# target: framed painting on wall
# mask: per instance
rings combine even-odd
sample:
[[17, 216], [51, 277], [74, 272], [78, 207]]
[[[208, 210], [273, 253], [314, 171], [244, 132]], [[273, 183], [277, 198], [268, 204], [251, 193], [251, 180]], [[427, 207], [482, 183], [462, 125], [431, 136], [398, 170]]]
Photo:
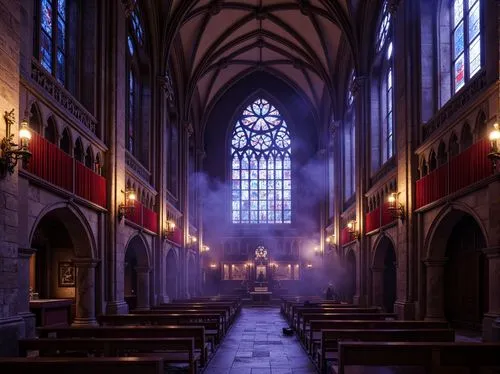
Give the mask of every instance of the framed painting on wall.
[[59, 262], [58, 271], [58, 286], [61, 287], [74, 287], [75, 285], [75, 267], [73, 263], [69, 262]]

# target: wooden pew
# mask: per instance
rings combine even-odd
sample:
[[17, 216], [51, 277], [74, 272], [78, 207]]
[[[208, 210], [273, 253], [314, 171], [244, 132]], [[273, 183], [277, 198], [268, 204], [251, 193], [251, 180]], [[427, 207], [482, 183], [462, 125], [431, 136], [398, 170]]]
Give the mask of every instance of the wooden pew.
[[184, 310], [195, 310], [199, 311], [212, 310], [225, 310], [227, 313], [227, 320], [231, 323], [237, 315], [238, 311], [236, 307], [231, 303], [171, 303], [167, 304], [161, 304], [154, 307], [154, 309]]
[[303, 324], [303, 318], [302, 318], [304, 314], [323, 313], [334, 313], [357, 314], [365, 313], [369, 314], [380, 313], [381, 311], [379, 307], [374, 307], [360, 308], [362, 307], [354, 308], [344, 308], [322, 307], [317, 308], [315, 307], [301, 307], [295, 309], [294, 318], [294, 326], [296, 330], [300, 330], [300, 324]]
[[321, 341], [321, 330], [326, 329], [445, 329], [449, 327], [448, 323], [444, 321], [427, 321], [405, 320], [347, 320], [343, 321], [335, 320], [311, 320], [309, 323], [309, 330], [307, 331], [305, 343], [306, 347], [312, 355], [314, 352], [314, 348], [316, 344], [319, 346]]
[[235, 317], [234, 314], [232, 317], [229, 307], [205, 307], [175, 306], [165, 305], [164, 305], [156, 306], [150, 310], [140, 311], [132, 311], [133, 314], [143, 314], [166, 313], [216, 313], [220, 314], [224, 328], [226, 332]]
[[455, 331], [452, 329], [354, 329], [334, 330], [329, 329], [325, 330], [321, 330], [321, 345], [318, 354], [318, 360], [321, 373], [326, 373], [327, 361], [337, 359], [338, 343], [341, 340], [349, 340], [375, 342], [413, 342], [417, 341], [422, 342], [453, 342], [455, 338]]
[[186, 363], [190, 374], [196, 374], [197, 364], [200, 360], [200, 355], [195, 353], [194, 342], [194, 338], [91, 338], [87, 339], [83, 338], [64, 338], [60, 339], [56, 338], [37, 339], [23, 339], [19, 340], [19, 355], [25, 357], [32, 351], [36, 351], [40, 357], [52, 357], [74, 355], [93, 355], [106, 357], [135, 356], [143, 356], [145, 352], [149, 356], [158, 356], [163, 358], [165, 363]]
[[7, 374], [13, 373], [26, 374], [39, 374], [43, 372], [49, 372], [52, 374], [90, 374], [135, 374], [139, 373], [144, 374], [164, 374], [164, 360], [160, 357], [130, 357], [112, 358], [108, 357], [80, 358], [49, 358], [45, 357], [25, 358], [14, 358], [0, 358], [0, 364], [1, 372]]
[[303, 313], [302, 318], [304, 323], [299, 326], [298, 334], [301, 339], [304, 339], [308, 332], [308, 327], [306, 327], [305, 322], [308, 322], [312, 320], [374, 320], [395, 320], [398, 316], [394, 313]]
[[497, 372], [500, 368], [500, 343], [438, 342], [339, 342], [339, 358], [337, 374], [344, 374], [346, 366], [365, 366], [364, 370], [356, 372], [360, 374], [376, 373], [373, 367], [402, 366], [411, 366], [424, 368], [425, 374], [439, 374], [464, 373], [459, 369], [465, 369], [465, 373], [472, 374], [480, 373], [482, 368], [494, 368]]
[[193, 326], [203, 326], [205, 329], [205, 334], [214, 346], [219, 344], [223, 335], [223, 328], [221, 323], [220, 314], [200, 313], [194, 314], [190, 313], [182, 314], [157, 314], [134, 314], [112, 315], [102, 315], [97, 318], [99, 323], [103, 326], [116, 326], [137, 325], [141, 326], [148, 325], [170, 325]]
[[205, 338], [205, 330], [203, 326], [108, 326], [106, 327], [67, 327], [57, 328], [43, 327], [37, 329], [40, 337], [75, 338], [167, 338], [171, 337], [190, 338], [194, 338], [195, 349], [201, 353], [200, 364], [203, 367], [206, 363], [208, 358], [208, 345]]

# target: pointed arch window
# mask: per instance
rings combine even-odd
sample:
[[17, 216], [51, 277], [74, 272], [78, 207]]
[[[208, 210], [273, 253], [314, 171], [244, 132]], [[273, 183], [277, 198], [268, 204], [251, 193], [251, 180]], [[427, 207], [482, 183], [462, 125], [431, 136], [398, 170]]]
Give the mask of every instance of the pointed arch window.
[[377, 36], [377, 51], [379, 52], [383, 49], [385, 44], [389, 38], [389, 33], [391, 25], [391, 15], [388, 10], [387, 1], [384, 1], [382, 13], [382, 18], [381, 22]]
[[344, 126], [344, 158], [343, 156], [344, 164], [344, 199], [347, 200], [354, 195], [355, 189], [355, 123], [354, 100], [353, 87], [355, 79], [354, 68], [351, 72], [349, 80], [349, 86], [347, 92], [347, 108]]
[[452, 62], [453, 72], [454, 92], [456, 92], [465, 85], [465, 82], [476, 74], [481, 69], [481, 47], [480, 0], [454, 0], [452, 3], [452, 15], [453, 25], [451, 38], [453, 43]]
[[288, 127], [281, 113], [267, 99], [259, 98], [246, 107], [233, 128], [231, 146], [232, 205], [232, 222], [236, 224], [290, 224], [292, 218], [291, 207], [292, 203], [291, 150], [291, 141]]
[[38, 7], [36, 14], [38, 21], [38, 31], [35, 35], [35, 57], [39, 60], [41, 65], [49, 72], [54, 75], [59, 82], [64, 85], [66, 85], [68, 40], [68, 4], [66, 0], [41, 0], [37, 3]]

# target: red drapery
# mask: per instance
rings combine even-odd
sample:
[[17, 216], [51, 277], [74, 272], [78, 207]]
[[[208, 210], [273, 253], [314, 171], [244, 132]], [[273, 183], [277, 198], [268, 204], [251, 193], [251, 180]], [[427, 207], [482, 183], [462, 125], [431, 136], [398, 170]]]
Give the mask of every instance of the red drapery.
[[169, 240], [179, 245], [180, 246], [182, 246], [183, 238], [183, 232], [180, 228], [176, 227], [175, 227], [174, 231], [170, 233], [168, 233], [167, 238]]
[[488, 139], [482, 139], [437, 169], [433, 171], [416, 182], [416, 207], [419, 208], [426, 205], [447, 195], [460, 190], [491, 175], [493, 171], [491, 164], [487, 156], [490, 149], [490, 145]]
[[142, 226], [142, 210], [143, 204], [136, 200], [134, 203], [134, 209], [129, 209], [126, 213], [125, 215], [126, 219], [138, 225]]
[[380, 207], [376, 208], [370, 212], [366, 213], [365, 217], [366, 223], [366, 231], [369, 232], [375, 230], [380, 227]]
[[349, 231], [347, 227], [344, 227], [341, 232], [341, 244], [345, 244], [350, 242], [354, 239]]
[[158, 233], [158, 222], [157, 213], [150, 209], [144, 206], [143, 205], [142, 209], [143, 227], [155, 233]]
[[388, 203], [390, 202], [385, 201], [383, 204], [382, 208], [381, 217], [381, 225], [384, 226], [392, 222], [396, 219], [389, 209], [390, 204]]
[[100, 206], [106, 207], [106, 182], [105, 178], [97, 174], [80, 162], [75, 160], [75, 194]]

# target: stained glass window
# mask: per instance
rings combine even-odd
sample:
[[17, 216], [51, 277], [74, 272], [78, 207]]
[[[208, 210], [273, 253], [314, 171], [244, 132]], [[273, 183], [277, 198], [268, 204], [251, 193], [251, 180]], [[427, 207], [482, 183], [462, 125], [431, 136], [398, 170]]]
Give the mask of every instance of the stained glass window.
[[386, 80], [386, 127], [385, 131], [386, 135], [386, 149], [385, 160], [390, 159], [393, 155], [394, 151], [393, 124], [393, 77], [392, 70], [390, 67], [387, 72]]
[[481, 49], [480, 0], [454, 0], [452, 5], [453, 21], [452, 39], [453, 45], [452, 62], [453, 72], [454, 92], [456, 92], [465, 85], [466, 81], [475, 75], [481, 69]]
[[130, 16], [131, 22], [132, 31], [137, 41], [140, 45], [142, 45], [144, 40], [144, 30], [139, 18], [138, 9], [136, 6]]
[[383, 48], [388, 38], [390, 28], [391, 24], [391, 16], [388, 10], [387, 3], [387, 1], [384, 1], [382, 13], [382, 20], [379, 29], [377, 37], [377, 51], [381, 51]]
[[126, 146], [129, 152], [134, 153], [135, 147], [134, 148], [135, 138], [135, 134], [136, 108], [136, 93], [135, 95], [136, 87], [136, 83], [134, 71], [130, 70], [129, 74], [128, 101], [128, 107], [127, 130], [127, 141]]
[[348, 106], [351, 106], [353, 104], [354, 100], [354, 96], [352, 91], [355, 78], [354, 71], [353, 69], [350, 76], [348, 91], [347, 89], [347, 93], [348, 92], [347, 96], [347, 100]]
[[260, 98], [246, 107], [234, 128], [232, 135], [231, 159], [232, 201], [232, 223], [271, 224], [291, 223], [291, 189], [291, 140], [287, 125], [280, 112], [267, 100]]
[[66, 0], [40, 0], [40, 15], [38, 57], [41, 64], [44, 68], [56, 77], [59, 82], [65, 84], [66, 79], [67, 25], [67, 5]]

